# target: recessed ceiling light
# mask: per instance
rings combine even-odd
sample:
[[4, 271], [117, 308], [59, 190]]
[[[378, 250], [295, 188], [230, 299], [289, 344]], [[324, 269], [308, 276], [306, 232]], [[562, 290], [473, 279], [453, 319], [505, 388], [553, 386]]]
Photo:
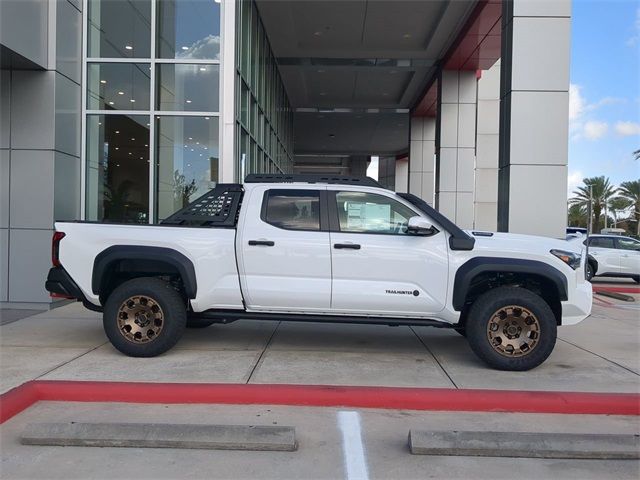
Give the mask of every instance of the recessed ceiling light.
[[119, 150], [119, 147], [115, 147], [115, 150]]
[[186, 46], [182, 46], [181, 49], [183, 50], [187, 50], [190, 48]]
[[118, 91], [119, 96], [120, 95], [124, 95], [124, 92], [122, 91]]
[[119, 165], [121, 164], [116, 164], [117, 167], [121, 166]]
[[101, 85], [102, 84], [106, 84], [107, 83], [106, 80], [100, 80]]
[[98, 125], [102, 125], [102, 123], [100, 122], [98, 122]]
[[114, 105], [114, 102], [113, 101], [109, 101], [108, 104], [110, 105]]
[[128, 155], [132, 155], [132, 152], [128, 152]]
[[209, 117], [204, 117], [205, 120], [209, 120], [211, 118]]
[[188, 167], [191, 167], [191, 164], [187, 164]]
[[133, 50], [133, 47], [129, 45], [127, 45], [126, 44], [125, 49], [129, 50]]
[[135, 99], [130, 99], [130, 101], [131, 103], [135, 103]]
[[118, 134], [121, 132], [118, 130], [116, 130], [115, 133]]
[[204, 147], [204, 150], [208, 150], [208, 147]]
[[131, 140], [134, 141], [135, 141], [135, 138], [132, 137]]
[[196, 145], [199, 145], [199, 142], [196, 142]]
[[143, 157], [142, 156], [138, 158], [140, 158], [142, 161]]
[[189, 140], [193, 140], [193, 138], [192, 137], [188, 137]]
[[189, 104], [193, 102], [190, 100], [185, 100], [187, 101], [185, 102]]
[[148, 144], [143, 145], [146, 147], [148, 147]]
[[207, 68], [205, 67], [200, 67], [199, 70], [205, 72], [203, 71], [207, 71]]
[[189, 150], [193, 152], [194, 150], [195, 149], [191, 149]]

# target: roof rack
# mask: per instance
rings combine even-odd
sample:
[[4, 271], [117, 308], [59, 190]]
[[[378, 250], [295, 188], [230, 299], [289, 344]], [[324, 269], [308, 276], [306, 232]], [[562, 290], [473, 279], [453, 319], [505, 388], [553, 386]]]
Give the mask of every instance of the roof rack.
[[303, 174], [248, 174], [245, 179], [245, 183], [316, 183], [366, 186], [384, 188], [377, 181], [369, 177], [361, 177], [337, 175]]
[[236, 224], [241, 199], [243, 194], [243, 190], [241, 186], [237, 184], [217, 184], [217, 186], [204, 194], [185, 207], [160, 222], [162, 224], [173, 225], [211, 227], [222, 227], [233, 228]]

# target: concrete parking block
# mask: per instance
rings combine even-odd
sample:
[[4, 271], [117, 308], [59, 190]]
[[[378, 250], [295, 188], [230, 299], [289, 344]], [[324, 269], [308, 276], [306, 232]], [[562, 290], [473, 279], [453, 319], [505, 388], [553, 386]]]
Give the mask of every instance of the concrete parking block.
[[412, 454], [423, 455], [506, 457], [573, 459], [621, 460], [640, 459], [640, 435], [546, 433], [450, 431], [409, 431], [409, 447]]
[[201, 383], [206, 382], [219, 383], [245, 383], [259, 358], [260, 352], [256, 351], [186, 350], [172, 350], [161, 356], [150, 358], [134, 358], [126, 356], [107, 344], [78, 359], [44, 376], [43, 379], [50, 380], [126, 381], [133, 382], [186, 382]]
[[225, 425], [210, 425], [146, 423], [73, 423], [36, 423], [27, 425], [21, 437], [22, 445], [53, 446], [107, 447], [160, 448], [226, 450], [289, 451], [296, 451], [295, 427], [283, 426]]
[[29, 347], [11, 347], [3, 346], [0, 350], [0, 364], [1, 368], [0, 383], [0, 393], [3, 393], [22, 384], [23, 383], [36, 378], [74, 359], [90, 350], [86, 348], [57, 348], [41, 347], [36, 350]]
[[451, 382], [428, 353], [403, 354], [405, 353], [379, 351], [375, 352], [287, 351], [274, 351], [268, 350], [251, 378], [251, 383], [275, 383], [349, 385], [375, 386], [380, 385], [402, 387], [452, 387]]

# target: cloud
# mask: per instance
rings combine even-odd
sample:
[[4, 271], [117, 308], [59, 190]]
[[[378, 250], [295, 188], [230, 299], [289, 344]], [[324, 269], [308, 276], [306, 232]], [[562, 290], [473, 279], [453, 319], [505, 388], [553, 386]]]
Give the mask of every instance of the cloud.
[[629, 121], [620, 121], [615, 124], [614, 128], [616, 133], [620, 136], [629, 136], [640, 135], [640, 123], [633, 122]]
[[178, 53], [177, 57], [183, 59], [211, 59], [220, 60], [220, 36], [209, 35], [199, 40], [198, 40], [188, 47], [182, 47], [182, 50]]
[[577, 189], [577, 187], [581, 185], [584, 177], [581, 171], [570, 171], [568, 175], [567, 192], [569, 197], [573, 196], [573, 192]]
[[635, 21], [633, 27], [634, 32], [630, 38], [625, 42], [628, 47], [635, 47], [639, 43], [640, 39], [640, 8], [636, 9], [636, 14]]
[[608, 128], [608, 123], [599, 121], [595, 121], [587, 121], [584, 125], [584, 135], [587, 139], [592, 140], [596, 140], [601, 138], [607, 134]]
[[582, 87], [576, 84], [570, 84], [569, 91], [569, 120], [576, 120], [583, 114], [585, 105], [585, 100], [581, 93], [581, 89]]

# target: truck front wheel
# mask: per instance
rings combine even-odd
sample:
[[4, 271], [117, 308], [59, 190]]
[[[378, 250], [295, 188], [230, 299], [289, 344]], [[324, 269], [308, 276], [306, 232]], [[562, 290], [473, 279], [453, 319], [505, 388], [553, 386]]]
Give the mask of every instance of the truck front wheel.
[[108, 298], [104, 308], [103, 323], [106, 334], [114, 347], [124, 354], [134, 357], [151, 357], [159, 355], [167, 351], [175, 345], [184, 332], [186, 324], [186, 305], [180, 294], [168, 283], [158, 278], [135, 278], [125, 282], [115, 289]]
[[537, 367], [547, 359], [555, 345], [557, 334], [557, 326], [555, 317], [546, 301], [534, 293], [523, 288], [511, 287], [498, 287], [487, 292], [476, 299], [471, 308], [466, 324], [467, 338], [472, 349], [480, 359], [496, 370], [523, 371]]

